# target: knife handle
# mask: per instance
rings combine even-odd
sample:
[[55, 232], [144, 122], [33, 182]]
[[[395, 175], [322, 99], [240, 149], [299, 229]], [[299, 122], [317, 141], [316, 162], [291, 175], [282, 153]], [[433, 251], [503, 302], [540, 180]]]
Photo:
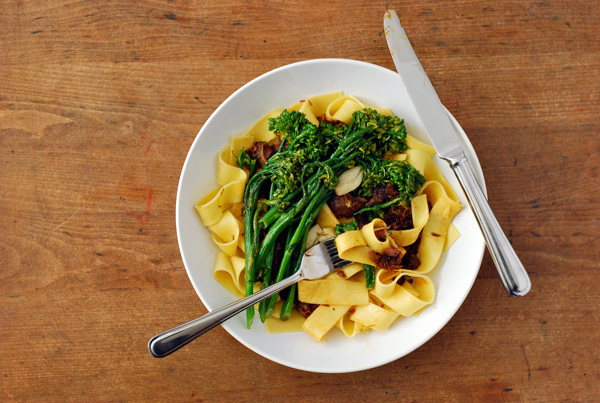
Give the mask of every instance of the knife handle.
[[526, 271], [504, 233], [492, 211], [475, 177], [467, 158], [463, 156], [460, 160], [450, 161], [451, 166], [461, 185], [474, 212], [485, 239], [489, 251], [494, 262], [506, 291], [513, 297], [523, 296], [527, 294], [531, 287], [531, 282]]

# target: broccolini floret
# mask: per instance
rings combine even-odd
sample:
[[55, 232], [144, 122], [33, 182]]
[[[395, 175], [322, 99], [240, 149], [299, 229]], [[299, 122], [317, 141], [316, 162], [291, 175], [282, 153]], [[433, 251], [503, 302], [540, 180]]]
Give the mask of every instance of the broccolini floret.
[[249, 154], [244, 150], [242, 149], [237, 157], [236, 156], [237, 163], [240, 168], [245, 168], [243, 167], [248, 166], [250, 171], [250, 175], [251, 177], [254, 173], [256, 166], [257, 161], [256, 160], [251, 158]]
[[376, 138], [374, 142], [377, 151], [381, 156], [389, 153], [398, 153], [406, 150], [406, 129], [404, 125], [404, 121], [396, 116], [389, 116], [383, 115], [372, 109], [368, 108], [355, 112], [353, 116], [356, 129], [369, 128]]
[[425, 182], [423, 175], [414, 167], [405, 161], [393, 161], [382, 159], [366, 158], [363, 165], [364, 171], [363, 181], [358, 189], [358, 195], [362, 197], [368, 197], [373, 194], [373, 191], [377, 186], [388, 183], [393, 183], [396, 189], [399, 193], [398, 199], [403, 205], [408, 205], [419, 189]]
[[284, 206], [283, 199], [301, 187], [305, 178], [311, 175], [322, 165], [324, 171], [319, 177], [326, 185], [328, 189], [333, 189], [337, 184], [337, 176], [333, 171], [330, 166], [322, 164], [336, 148], [338, 143], [335, 133], [324, 133], [306, 119], [305, 115], [301, 112], [284, 110], [278, 117], [269, 119], [269, 129], [279, 135], [284, 145], [284, 150], [275, 154], [263, 169], [268, 169], [271, 175], [270, 179], [274, 186], [270, 203], [280, 207]]
[[350, 222], [337, 224], [334, 229], [335, 235], [338, 236], [346, 232], [351, 231], [358, 230], [358, 222], [356, 221], [348, 221]]
[[316, 131], [316, 127], [306, 119], [305, 114], [297, 111], [290, 111], [285, 110], [277, 117], [273, 118], [269, 118], [269, 130], [277, 134], [282, 142], [285, 138], [286, 142], [291, 142], [301, 134], [306, 129], [312, 131]]

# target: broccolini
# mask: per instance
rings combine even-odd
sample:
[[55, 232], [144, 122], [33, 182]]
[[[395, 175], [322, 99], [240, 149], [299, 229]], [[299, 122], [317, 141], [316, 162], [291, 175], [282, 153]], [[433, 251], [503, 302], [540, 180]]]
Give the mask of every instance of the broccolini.
[[[361, 165], [365, 168], [363, 183], [355, 192], [359, 195], [369, 196], [375, 187], [387, 183], [393, 183], [400, 195], [392, 202], [408, 204], [424, 181], [422, 175], [407, 163], [384, 159], [390, 154], [406, 150], [406, 130], [402, 120], [394, 116], [384, 116], [371, 109], [354, 112], [350, 125], [323, 121], [318, 127], [309, 122], [303, 113], [285, 110], [278, 117], [269, 119], [269, 129], [279, 137], [280, 143], [279, 149], [264, 165], [259, 171], [250, 176], [244, 195], [243, 221], [245, 234], [245, 269], [246, 295], [252, 295], [256, 281], [265, 287], [292, 274], [299, 266], [308, 232], [322, 207], [332, 196], [340, 174], [352, 166]], [[284, 299], [281, 320], [288, 318], [294, 303], [296, 287], [290, 287]], [[278, 296], [274, 295], [258, 309], [262, 321], [272, 314]], [[278, 268], [273, 264], [273, 255], [276, 243], [285, 243]], [[336, 229], [335, 233], [359, 228], [355, 222]], [[247, 310], [247, 327], [251, 326], [254, 314], [254, 307]], [[238, 160], [240, 164], [251, 164], [241, 152]], [[267, 189], [269, 199], [260, 199]]]

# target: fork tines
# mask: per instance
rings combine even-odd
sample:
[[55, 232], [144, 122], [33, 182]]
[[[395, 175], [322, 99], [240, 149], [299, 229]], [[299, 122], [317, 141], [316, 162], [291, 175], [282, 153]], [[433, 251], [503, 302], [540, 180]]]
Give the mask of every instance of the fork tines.
[[335, 238], [332, 238], [325, 241], [324, 242], [328, 254], [331, 260], [333, 267], [336, 269], [343, 267], [351, 263], [351, 262], [340, 258], [338, 252], [335, 242]]

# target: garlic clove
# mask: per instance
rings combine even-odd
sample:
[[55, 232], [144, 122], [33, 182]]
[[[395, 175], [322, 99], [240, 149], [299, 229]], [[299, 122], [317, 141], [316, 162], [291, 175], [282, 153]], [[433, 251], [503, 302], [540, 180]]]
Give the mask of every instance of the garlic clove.
[[362, 166], [355, 166], [342, 173], [338, 178], [338, 184], [334, 190], [336, 195], [340, 196], [348, 193], [358, 188], [362, 182], [364, 170]]
[[307, 249], [315, 245], [317, 242], [319, 235], [322, 231], [322, 228], [317, 224], [315, 224], [308, 232], [306, 242], [305, 249]]

